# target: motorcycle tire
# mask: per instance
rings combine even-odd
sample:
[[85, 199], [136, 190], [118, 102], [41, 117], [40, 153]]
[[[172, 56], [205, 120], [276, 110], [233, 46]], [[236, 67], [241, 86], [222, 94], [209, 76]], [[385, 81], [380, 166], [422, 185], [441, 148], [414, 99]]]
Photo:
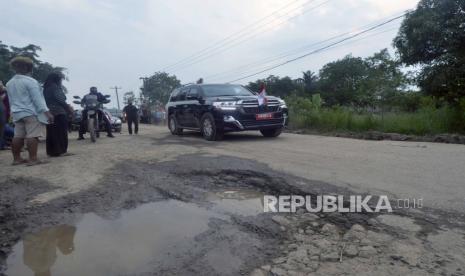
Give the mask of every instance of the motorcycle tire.
[[96, 142], [96, 132], [94, 122], [95, 119], [93, 118], [89, 118], [88, 121], [88, 131], [90, 135], [91, 140], [92, 142]]

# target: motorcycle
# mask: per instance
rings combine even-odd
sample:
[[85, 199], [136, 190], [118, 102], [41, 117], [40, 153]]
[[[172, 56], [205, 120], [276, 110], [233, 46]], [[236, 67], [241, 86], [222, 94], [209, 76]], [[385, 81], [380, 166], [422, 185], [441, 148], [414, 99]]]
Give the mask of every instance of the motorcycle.
[[[96, 143], [96, 139], [100, 136], [100, 126], [103, 119], [102, 116], [103, 112], [102, 107], [103, 103], [99, 103], [97, 95], [87, 95], [82, 99], [78, 96], [72, 96], [76, 99], [73, 103], [81, 105], [87, 112], [87, 117], [85, 118], [87, 121], [87, 131], [90, 135], [91, 141]], [[108, 98], [111, 96], [105, 95], [107, 99], [104, 103], [109, 103], [110, 101]]]

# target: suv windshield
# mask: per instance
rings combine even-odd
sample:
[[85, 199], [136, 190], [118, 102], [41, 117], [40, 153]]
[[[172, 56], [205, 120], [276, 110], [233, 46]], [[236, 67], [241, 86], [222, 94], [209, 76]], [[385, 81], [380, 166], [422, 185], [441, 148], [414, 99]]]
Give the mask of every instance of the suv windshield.
[[205, 96], [209, 97], [222, 96], [251, 96], [255, 95], [252, 92], [245, 88], [239, 85], [203, 85], [202, 88]]

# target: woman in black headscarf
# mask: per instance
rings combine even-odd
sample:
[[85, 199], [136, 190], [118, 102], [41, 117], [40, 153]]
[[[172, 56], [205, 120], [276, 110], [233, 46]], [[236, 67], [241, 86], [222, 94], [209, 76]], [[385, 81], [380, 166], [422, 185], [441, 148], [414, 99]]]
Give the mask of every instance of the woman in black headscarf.
[[48, 76], [44, 84], [44, 97], [47, 105], [54, 118], [54, 124], [47, 124], [46, 147], [47, 156], [55, 157], [67, 154], [68, 142], [68, 114], [70, 111], [70, 107], [66, 102], [66, 97], [63, 91], [62, 82], [63, 76], [59, 73], [50, 73]]

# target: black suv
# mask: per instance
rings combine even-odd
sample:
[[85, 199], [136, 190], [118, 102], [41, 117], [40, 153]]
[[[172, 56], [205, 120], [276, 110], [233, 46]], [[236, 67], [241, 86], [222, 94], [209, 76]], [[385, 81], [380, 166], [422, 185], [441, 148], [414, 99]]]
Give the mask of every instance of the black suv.
[[267, 96], [266, 104], [259, 105], [257, 94], [240, 85], [224, 84], [200, 84], [196, 85], [188, 85], [175, 89], [172, 93], [166, 107], [168, 114], [168, 126], [172, 134], [181, 135], [184, 129], [200, 131], [206, 140], [220, 140], [225, 132], [251, 130], [258, 130], [266, 137], [276, 137], [280, 135], [283, 128], [286, 123], [288, 114], [287, 107], [284, 101], [279, 98], [271, 96]]

